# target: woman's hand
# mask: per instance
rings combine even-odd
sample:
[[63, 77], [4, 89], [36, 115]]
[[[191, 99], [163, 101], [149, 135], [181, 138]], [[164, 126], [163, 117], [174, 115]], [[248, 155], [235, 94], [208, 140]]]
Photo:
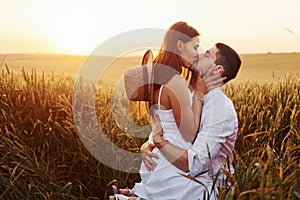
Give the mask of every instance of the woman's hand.
[[227, 78], [225, 77], [221, 77], [221, 75], [219, 72], [219, 67], [221, 66], [214, 66], [210, 68], [206, 74], [205, 74], [202, 78], [200, 72], [199, 74], [196, 78], [192, 78], [191, 83], [191, 85], [193, 89], [197, 96], [203, 96], [212, 90], [223, 85], [223, 81]]
[[160, 120], [158, 115], [155, 114], [151, 121], [152, 133], [152, 138], [154, 143], [150, 142], [149, 140], [142, 145], [140, 149], [140, 151], [142, 155], [142, 159], [147, 170], [149, 171], [153, 171], [157, 165], [155, 161], [152, 159], [159, 159], [159, 156], [155, 153], [152, 152], [152, 151], [156, 146], [156, 144], [161, 144], [161, 141], [164, 140], [163, 137], [163, 133], [162, 128], [160, 124]]

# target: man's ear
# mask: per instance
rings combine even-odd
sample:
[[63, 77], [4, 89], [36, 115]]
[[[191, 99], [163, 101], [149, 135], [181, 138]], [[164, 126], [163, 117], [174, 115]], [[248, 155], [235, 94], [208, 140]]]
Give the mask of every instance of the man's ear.
[[178, 40], [177, 43], [177, 48], [180, 52], [183, 48], [183, 41], [182, 40]]
[[225, 72], [225, 68], [221, 65], [217, 65], [217, 69], [221, 75], [222, 74]]

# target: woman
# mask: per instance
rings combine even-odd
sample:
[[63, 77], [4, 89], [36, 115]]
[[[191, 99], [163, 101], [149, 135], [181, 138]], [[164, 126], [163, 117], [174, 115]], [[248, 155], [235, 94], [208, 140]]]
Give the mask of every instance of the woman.
[[[197, 60], [198, 56], [199, 38], [200, 35], [197, 30], [190, 26], [185, 22], [177, 22], [168, 29], [164, 37], [162, 45], [153, 63], [154, 69], [154, 96], [153, 103], [158, 106], [150, 110], [151, 114], [156, 113], [159, 115], [164, 134], [164, 138], [173, 144], [187, 150], [194, 140], [199, 128], [202, 104], [204, 93], [200, 88], [194, 87], [192, 92], [185, 78], [181, 75], [183, 67], [191, 71], [193, 65]], [[140, 169], [141, 182], [135, 184], [134, 188], [129, 192], [145, 199], [184, 199], [184, 196], [180, 197], [180, 191], [185, 190], [188, 186], [189, 180], [178, 173], [185, 173], [184, 171], [175, 167], [157, 149], [152, 150], [160, 156], [157, 162], [157, 167], [149, 173], [143, 162]], [[120, 199], [124, 198], [119, 195], [115, 195], [112, 199]], [[128, 199], [134, 199], [137, 197], [131, 197]], [[151, 141], [151, 134], [148, 140]], [[196, 79], [200, 79], [199, 75]]]

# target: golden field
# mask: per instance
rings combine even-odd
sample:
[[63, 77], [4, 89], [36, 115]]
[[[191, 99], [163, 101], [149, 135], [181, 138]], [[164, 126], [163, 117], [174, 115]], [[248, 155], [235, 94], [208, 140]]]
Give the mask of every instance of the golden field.
[[[0, 95], [0, 199], [102, 199], [106, 184], [113, 179], [118, 180], [120, 186], [133, 186], [134, 182], [139, 181], [139, 174], [119, 171], [106, 166], [97, 160], [83, 145], [74, 124], [74, 106], [84, 113], [92, 116], [96, 112], [97, 120], [103, 129], [104, 136], [122, 149], [137, 153], [140, 146], [145, 140], [136, 138], [120, 129], [114, 118], [110, 104], [112, 89], [98, 87], [94, 99], [96, 111], [91, 110], [90, 107], [73, 100], [74, 79], [78, 70], [86, 57], [82, 56], [52, 55], [1, 55]], [[221, 190], [219, 199], [300, 199], [300, 81], [300, 53], [290, 54], [256, 54], [242, 55], [243, 65], [237, 79], [224, 87], [224, 91], [232, 100], [235, 106], [239, 120], [239, 130], [235, 150], [235, 174], [227, 180], [233, 184], [232, 190], [226, 191]], [[138, 65], [141, 57], [125, 57], [112, 61], [108, 67], [99, 64], [99, 68], [104, 69], [104, 74], [99, 78], [103, 83], [113, 85], [122, 75], [127, 68]], [[130, 115], [137, 124], [144, 125], [148, 123], [148, 119], [143, 111], [140, 117], [137, 113], [137, 105], [133, 103], [130, 108]], [[100, 152], [112, 152], [106, 156], [113, 162], [124, 160], [121, 154], [109, 151], [109, 145], [103, 145]], [[85, 87], [81, 97], [82, 103], [92, 88]], [[88, 132], [94, 130], [93, 123], [80, 128]], [[137, 160], [127, 165], [139, 164], [141, 160]], [[89, 123], [90, 118], [78, 118]], [[149, 129], [143, 132], [149, 133]]]
[[[300, 53], [270, 53], [266, 54], [242, 54], [241, 57], [243, 62], [239, 73], [235, 81], [249, 81], [247, 80], [262, 82], [266, 82], [271, 81], [275, 78], [282, 77], [285, 73], [300, 74], [300, 69], [299, 65], [300, 61]], [[0, 55], [0, 64], [3, 62], [7, 64], [14, 73], [21, 73], [21, 68], [24, 67], [26, 71], [31, 71], [32, 67], [36, 69], [37, 73], [45, 72], [45, 74], [51, 74], [51, 73], [68, 75], [75, 77], [80, 67], [84, 66], [84, 62], [87, 58], [87, 56], [77, 56], [54, 54], [9, 54], [7, 55]], [[115, 59], [114, 58], [100, 57], [95, 61], [99, 61], [99, 68], [104, 68], [108, 69], [101, 79], [107, 79], [115, 81], [120, 78], [125, 70], [131, 67], [138, 66], [140, 63], [142, 56], [128, 56]], [[107, 65], [103, 65], [102, 62], [107, 59], [113, 61]]]

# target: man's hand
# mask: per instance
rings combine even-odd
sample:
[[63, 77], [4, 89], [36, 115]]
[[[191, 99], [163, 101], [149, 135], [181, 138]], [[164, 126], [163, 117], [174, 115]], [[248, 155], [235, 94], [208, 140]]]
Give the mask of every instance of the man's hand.
[[154, 144], [149, 142], [149, 140], [143, 144], [140, 149], [140, 150], [142, 154], [142, 159], [147, 170], [149, 171], [153, 171], [156, 166], [157, 166], [156, 162], [153, 161], [153, 158], [157, 159], [159, 158], [158, 155], [152, 152], [153, 148], [155, 148], [155, 146]]
[[156, 147], [158, 143], [159, 144], [164, 140], [163, 137], [163, 131], [160, 123], [160, 119], [158, 115], [156, 113], [154, 116], [154, 119], [151, 120], [152, 133], [153, 143], [154, 143]]
[[152, 172], [157, 165], [156, 162], [154, 162], [153, 158], [157, 159], [159, 158], [158, 155], [152, 152], [153, 148], [155, 148], [156, 147], [155, 142], [161, 141], [163, 139], [163, 135], [162, 128], [160, 124], [160, 120], [158, 115], [155, 115], [153, 119], [152, 117], [151, 123], [152, 131], [152, 138], [154, 143], [150, 142], [149, 140], [142, 145], [140, 149], [140, 150], [142, 154], [142, 159], [147, 170]]
[[152, 130], [152, 137], [154, 145], [159, 149], [163, 148], [163, 147], [169, 143], [168, 141], [163, 138], [163, 130], [160, 123], [160, 119], [158, 115], [156, 114], [155, 113], [154, 118], [151, 122]]

